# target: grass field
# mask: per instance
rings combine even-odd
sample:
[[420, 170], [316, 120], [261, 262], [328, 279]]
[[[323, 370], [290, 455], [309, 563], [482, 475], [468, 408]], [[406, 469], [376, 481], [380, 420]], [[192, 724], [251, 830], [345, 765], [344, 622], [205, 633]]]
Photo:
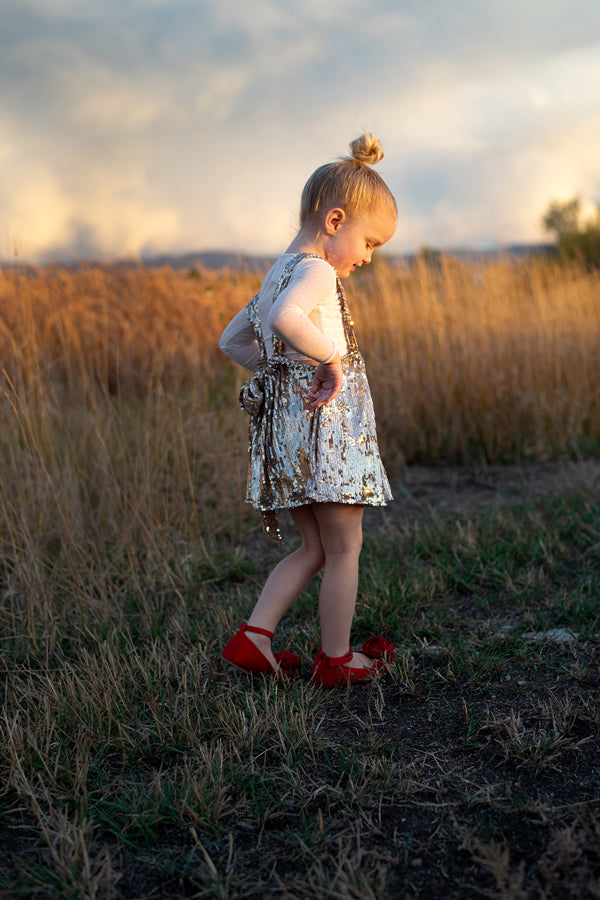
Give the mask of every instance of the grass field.
[[[286, 551], [264, 542], [241, 499], [245, 470], [245, 422], [234, 401], [242, 376], [214, 350], [220, 327], [256, 288], [255, 274], [122, 270], [5, 272], [0, 280], [0, 349], [4, 372], [0, 401], [0, 591], [1, 715], [0, 896], [20, 898], [476, 898], [595, 898], [600, 890], [599, 636], [600, 490], [598, 468], [583, 460], [599, 448], [598, 278], [539, 262], [471, 270], [450, 259], [439, 267], [393, 272], [381, 264], [353, 281], [350, 300], [374, 390], [382, 445], [399, 501], [389, 511], [370, 514], [361, 566], [356, 639], [381, 631], [395, 641], [399, 662], [390, 679], [347, 692], [316, 689], [308, 679], [310, 661], [320, 646], [314, 584], [281, 625], [278, 648], [293, 645], [305, 663], [303, 677], [292, 684], [244, 678], [220, 662], [221, 645], [246, 616], [271, 565]], [[496, 502], [445, 504], [401, 505], [412, 485], [405, 462], [471, 467], [518, 461], [525, 471], [552, 458], [562, 476], [531, 496], [513, 493]]]

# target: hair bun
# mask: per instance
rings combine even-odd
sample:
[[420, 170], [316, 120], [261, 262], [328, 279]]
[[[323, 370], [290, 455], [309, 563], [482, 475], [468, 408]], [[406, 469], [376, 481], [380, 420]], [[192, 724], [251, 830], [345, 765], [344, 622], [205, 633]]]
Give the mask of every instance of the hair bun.
[[351, 157], [358, 162], [372, 165], [377, 163], [383, 158], [384, 154], [380, 141], [371, 133], [361, 135], [350, 143]]

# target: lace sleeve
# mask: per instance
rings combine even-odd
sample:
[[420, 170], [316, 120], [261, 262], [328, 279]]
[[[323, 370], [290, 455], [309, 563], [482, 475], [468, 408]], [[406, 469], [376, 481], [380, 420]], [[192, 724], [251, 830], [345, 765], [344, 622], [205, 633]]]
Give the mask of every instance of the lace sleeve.
[[296, 268], [289, 284], [274, 303], [268, 317], [269, 328], [286, 344], [300, 354], [318, 362], [329, 362], [335, 355], [338, 349], [335, 340], [316, 326], [308, 316], [336, 289], [336, 278], [334, 269], [325, 261], [311, 259]]
[[243, 308], [231, 321], [223, 332], [219, 342], [219, 347], [226, 355], [244, 368], [255, 371], [260, 360], [260, 348], [256, 335], [248, 317], [246, 308]]

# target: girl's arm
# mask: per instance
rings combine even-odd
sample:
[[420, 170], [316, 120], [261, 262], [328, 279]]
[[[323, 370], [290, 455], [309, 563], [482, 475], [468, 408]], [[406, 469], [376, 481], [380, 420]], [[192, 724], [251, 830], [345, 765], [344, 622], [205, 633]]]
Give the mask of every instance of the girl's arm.
[[227, 356], [243, 367], [252, 371], [256, 371], [260, 360], [260, 350], [255, 332], [250, 322], [245, 307], [230, 322], [220, 338], [219, 347]]
[[268, 325], [277, 336], [300, 354], [319, 363], [316, 367], [311, 387], [310, 399], [312, 408], [316, 409], [333, 399], [339, 392], [343, 383], [343, 373], [339, 351], [335, 340], [319, 329], [309, 318], [309, 314], [330, 294], [337, 291], [335, 272], [329, 264], [321, 260], [310, 260], [298, 267], [289, 285], [273, 306], [269, 315]]
[[336, 276], [331, 266], [323, 260], [308, 260], [305, 264], [297, 267], [289, 285], [280, 295], [270, 310], [268, 318], [268, 326], [282, 341], [298, 353], [319, 363], [330, 363], [338, 353], [338, 348], [334, 339], [319, 329], [308, 316], [331, 292], [336, 290]]
[[315, 326], [300, 306], [289, 303], [278, 308], [274, 307], [273, 312], [269, 315], [268, 324], [271, 330], [286, 344], [301, 355], [318, 362], [330, 362], [338, 352], [337, 347], [334, 340], [326, 335]]

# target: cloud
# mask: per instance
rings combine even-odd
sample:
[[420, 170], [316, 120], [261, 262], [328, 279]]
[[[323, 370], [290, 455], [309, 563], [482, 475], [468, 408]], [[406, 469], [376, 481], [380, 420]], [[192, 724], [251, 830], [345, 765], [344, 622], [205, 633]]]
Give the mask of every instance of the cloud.
[[11, 217], [5, 232], [9, 239], [5, 252], [11, 256], [13, 244], [18, 248], [21, 257], [43, 261], [57, 256], [72, 258], [124, 257], [146, 252], [160, 252], [165, 246], [174, 248], [181, 232], [180, 214], [177, 207], [170, 208], [153, 200], [143, 180], [135, 177], [134, 171], [113, 173], [107, 168], [86, 173], [86, 183], [81, 192], [66, 190], [50, 168], [41, 164], [23, 163], [17, 171], [18, 176], [14, 191], [3, 191], [0, 197], [2, 207], [11, 209]]
[[0, 11], [0, 145], [2, 229], [20, 236], [24, 254], [39, 258], [71, 251], [122, 255], [150, 249], [169, 251], [228, 246], [241, 250], [277, 252], [294, 233], [301, 185], [316, 166], [345, 152], [349, 140], [364, 126], [380, 133], [387, 154], [380, 167], [397, 197], [402, 217], [394, 248], [414, 248], [415, 242], [452, 244], [540, 238], [538, 219], [551, 196], [578, 192], [587, 197], [599, 193], [597, 97], [600, 91], [600, 11], [595, 0], [574, 0], [567, 11], [563, 0], [506, 0], [500, 7], [471, 0], [398, 3], [392, 0], [204, 0], [104, 0], [6, 0]]

